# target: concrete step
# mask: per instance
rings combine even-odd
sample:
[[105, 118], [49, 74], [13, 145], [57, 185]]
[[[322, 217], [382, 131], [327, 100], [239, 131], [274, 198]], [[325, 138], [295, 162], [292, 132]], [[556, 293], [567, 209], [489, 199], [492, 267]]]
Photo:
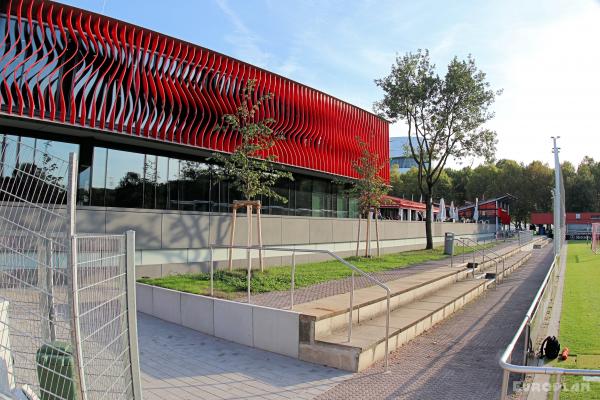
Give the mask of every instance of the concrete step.
[[[355, 372], [363, 370], [384, 357], [385, 351], [385, 327], [386, 315], [382, 314], [369, 319], [353, 322], [351, 341], [348, 341], [347, 326], [338, 328], [326, 333], [322, 332], [316, 333], [314, 337], [306, 341], [301, 340], [299, 347], [299, 356], [302, 360]], [[422, 297], [395, 308], [390, 314], [390, 323], [389, 352], [393, 351], [407, 342], [446, 318], [469, 302], [476, 298], [494, 283], [493, 279], [478, 279], [467, 278], [440, 288]], [[531, 253], [520, 253], [507, 258], [504, 274], [499, 273], [500, 277], [507, 275], [526, 261]]]
[[[390, 305], [392, 310], [421, 298], [463, 279], [473, 274], [473, 270], [467, 267], [467, 263], [458, 263], [455, 256], [454, 267], [450, 267], [450, 260], [446, 260], [448, 265], [429, 270], [417, 272], [409, 276], [386, 282], [391, 291]], [[320, 335], [329, 333], [348, 324], [350, 306], [348, 293], [344, 293], [296, 305], [294, 311], [299, 312], [301, 324], [300, 337], [305, 340], [309, 341]], [[385, 314], [387, 309], [387, 299], [385, 290], [378, 286], [372, 286], [354, 291], [353, 321], [358, 323]], [[495, 263], [488, 258], [497, 259], [496, 255], [490, 254], [483, 263], [480, 262], [475, 272], [486, 271], [493, 267], [495, 272]], [[518, 248], [512, 246], [498, 251], [500, 255], [506, 258], [522, 253]]]

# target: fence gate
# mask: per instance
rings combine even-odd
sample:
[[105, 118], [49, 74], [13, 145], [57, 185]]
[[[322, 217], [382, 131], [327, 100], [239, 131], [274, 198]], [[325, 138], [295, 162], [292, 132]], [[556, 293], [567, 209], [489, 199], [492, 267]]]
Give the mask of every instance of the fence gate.
[[134, 232], [120, 235], [75, 234], [76, 154], [71, 154], [69, 160], [64, 160], [6, 136], [0, 136], [1, 145], [0, 156], [0, 398], [58, 400], [141, 399], [135, 311]]

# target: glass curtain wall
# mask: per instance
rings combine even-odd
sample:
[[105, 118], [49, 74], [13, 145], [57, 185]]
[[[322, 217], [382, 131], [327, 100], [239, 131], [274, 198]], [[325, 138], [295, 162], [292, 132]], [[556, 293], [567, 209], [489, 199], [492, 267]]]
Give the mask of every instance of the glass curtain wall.
[[[229, 212], [231, 202], [242, 199], [241, 194], [235, 192], [227, 181], [218, 181], [210, 175], [208, 162], [192, 161], [157, 155], [126, 151], [103, 147], [95, 147], [82, 143], [81, 145], [21, 136], [9, 136], [19, 142], [68, 160], [69, 152], [80, 153], [78, 204], [91, 206], [196, 211]], [[263, 213], [274, 215], [329, 217], [340, 218], [357, 217], [356, 199], [349, 199], [345, 186], [325, 179], [296, 174], [293, 181], [282, 180], [274, 190], [287, 201], [268, 198], [261, 199], [263, 206]], [[3, 175], [10, 174], [9, 168], [4, 168]], [[0, 134], [0, 141], [6, 135]]]

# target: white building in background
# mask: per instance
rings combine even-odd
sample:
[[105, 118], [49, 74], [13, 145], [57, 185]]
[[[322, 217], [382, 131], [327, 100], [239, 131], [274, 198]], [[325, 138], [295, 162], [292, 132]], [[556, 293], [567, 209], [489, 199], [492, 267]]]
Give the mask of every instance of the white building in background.
[[409, 150], [407, 152], [407, 148], [409, 145], [409, 139], [406, 135], [406, 137], [391, 137], [389, 146], [390, 152], [390, 167], [393, 169], [395, 165], [397, 165], [400, 173], [404, 173], [408, 171], [413, 167], [417, 167], [417, 163], [415, 161], [412, 157]]

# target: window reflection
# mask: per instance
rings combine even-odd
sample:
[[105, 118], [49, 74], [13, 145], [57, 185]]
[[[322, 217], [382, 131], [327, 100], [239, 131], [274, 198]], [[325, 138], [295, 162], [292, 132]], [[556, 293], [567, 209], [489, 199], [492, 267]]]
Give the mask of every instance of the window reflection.
[[143, 190], [144, 154], [133, 153], [111, 149], [108, 151], [106, 175], [106, 189], [105, 196], [106, 206], [112, 207], [143, 208]]
[[[79, 168], [78, 204], [106, 207], [165, 209], [212, 212], [231, 212], [230, 204], [234, 201], [243, 199], [242, 194], [234, 190], [228, 182], [211, 179], [209, 163], [98, 147], [93, 147], [89, 144], [80, 145], [49, 140], [0, 134], [0, 142], [5, 150], [4, 154], [13, 154], [3, 160], [0, 176], [4, 189], [10, 184], [17, 188], [14, 177], [17, 165], [22, 170], [41, 171], [51, 176], [54, 166], [48, 164], [46, 154], [53, 154], [67, 162], [70, 152], [83, 152]], [[281, 180], [275, 189], [277, 193], [287, 199], [287, 203], [273, 199], [262, 198], [263, 213], [273, 215], [288, 215], [321, 217], [356, 218], [358, 214], [356, 199], [349, 198], [345, 187], [325, 179], [296, 174], [293, 181]]]
[[105, 206], [106, 169], [107, 148], [96, 147], [93, 154], [92, 180], [91, 195], [91, 205], [96, 206]]
[[52, 202], [66, 204], [66, 191], [63, 186], [67, 184], [66, 179], [69, 153], [78, 151], [78, 145], [59, 142], [54, 142], [21, 136], [0, 134], [0, 141], [2, 149], [1, 157], [0, 186], [2, 190], [0, 201], [18, 202], [23, 201], [41, 203]]

